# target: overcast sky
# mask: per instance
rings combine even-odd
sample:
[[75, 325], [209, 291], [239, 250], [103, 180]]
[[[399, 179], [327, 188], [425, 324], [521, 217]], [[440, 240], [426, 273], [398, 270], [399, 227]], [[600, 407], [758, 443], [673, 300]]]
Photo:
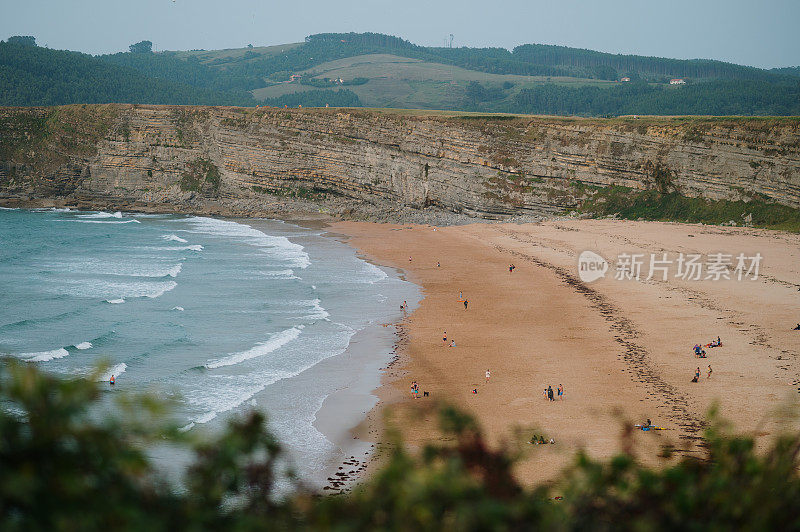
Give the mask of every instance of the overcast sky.
[[800, 0], [483, 0], [281, 0], [0, 0], [0, 40], [12, 35], [34, 35], [40, 45], [95, 54], [126, 51], [129, 44], [145, 39], [153, 41], [155, 50], [215, 49], [277, 44], [302, 41], [306, 35], [324, 32], [376, 32], [396, 35], [421, 45], [441, 45], [450, 33], [454, 34], [454, 46], [495, 46], [509, 48], [526, 43], [556, 44], [612, 52], [680, 58], [709, 58], [762, 67], [800, 65]]

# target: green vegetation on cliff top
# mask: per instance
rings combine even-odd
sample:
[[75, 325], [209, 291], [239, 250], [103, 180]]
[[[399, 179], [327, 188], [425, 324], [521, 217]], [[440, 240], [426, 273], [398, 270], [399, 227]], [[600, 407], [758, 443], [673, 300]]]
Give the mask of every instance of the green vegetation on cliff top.
[[772, 202], [762, 198], [754, 197], [747, 200], [713, 200], [683, 196], [678, 191], [662, 192], [655, 190], [639, 191], [619, 185], [593, 189], [588, 199], [580, 205], [579, 211], [599, 216], [616, 215], [624, 219], [634, 220], [669, 221], [718, 225], [733, 222], [737, 225], [745, 225], [747, 216], [751, 217], [747, 225], [764, 228], [796, 232], [800, 232], [800, 210]]

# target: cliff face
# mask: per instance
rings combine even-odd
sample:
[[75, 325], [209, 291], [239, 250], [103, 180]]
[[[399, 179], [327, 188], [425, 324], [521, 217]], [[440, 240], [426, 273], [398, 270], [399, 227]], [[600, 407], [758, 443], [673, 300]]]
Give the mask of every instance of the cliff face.
[[427, 208], [489, 218], [555, 212], [579, 204], [589, 185], [622, 185], [637, 189], [655, 188], [715, 199], [763, 198], [800, 208], [800, 119], [595, 119], [450, 117], [329, 109], [258, 109], [161, 106], [89, 105], [57, 108], [0, 108], [0, 198], [53, 198], [190, 209], [193, 203], [210, 200], [219, 204], [275, 205], [293, 198], [311, 200], [338, 211], [359, 210], [362, 206]]

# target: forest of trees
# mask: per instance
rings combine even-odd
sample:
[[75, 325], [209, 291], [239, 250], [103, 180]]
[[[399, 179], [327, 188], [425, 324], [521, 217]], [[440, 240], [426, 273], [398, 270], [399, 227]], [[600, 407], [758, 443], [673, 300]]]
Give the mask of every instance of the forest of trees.
[[[627, 76], [633, 79], [632, 83], [577, 87], [548, 83], [518, 91], [473, 82], [466, 86], [463, 100], [457, 105], [442, 103], [452, 109], [491, 112], [537, 113], [596, 116], [626, 114], [699, 114], [800, 115], [800, 67], [789, 67], [770, 71], [710, 60], [683, 60], [613, 54], [549, 45], [521, 45], [511, 51], [499, 48], [454, 48], [418, 46], [400, 38], [376, 33], [327, 33], [308, 36], [304, 43], [275, 54], [260, 54], [250, 49], [237, 57], [220, 58], [204, 63], [195, 56], [185, 58], [174, 52], [152, 53], [152, 41], [143, 41], [130, 45], [130, 51], [94, 57], [76, 52], [50, 50], [37, 47], [33, 36], [15, 36], [0, 44], [0, 105], [46, 105], [112, 102], [235, 105], [251, 106], [258, 103], [249, 92], [287, 78], [290, 73], [306, 70], [328, 61], [371, 53], [387, 53], [497, 74], [521, 74], [553, 77], [562, 76], [609, 80]], [[329, 90], [300, 92], [265, 101], [265, 105], [358, 106], [362, 104], [354, 92]], [[308, 78], [300, 82], [321, 89], [338, 89], [333, 82]], [[687, 77], [688, 85], [677, 88], [664, 85], [670, 77]], [[347, 81], [350, 86], [368, 82], [366, 78]]]
[[181, 59], [173, 52], [147, 53], [133, 52], [127, 53], [119, 53], [100, 56], [97, 58], [104, 62], [134, 69], [150, 77], [217, 91], [238, 92], [241, 96], [248, 91], [265, 86], [264, 77], [269, 68], [261, 70], [234, 64], [223, 70], [202, 63], [195, 56], [191, 56], [187, 59]]
[[701, 83], [679, 87], [661, 86], [638, 82], [620, 84], [607, 88], [588, 86], [573, 88], [549, 84], [522, 90], [516, 94], [506, 111], [536, 114], [603, 116], [627, 115], [631, 114], [658, 115], [800, 115], [800, 82], [771, 83], [762, 81], [745, 81], [733, 80]]
[[622, 76], [643, 79], [660, 80], [672, 78], [756, 80], [770, 80], [776, 78], [775, 74], [765, 70], [713, 60], [686, 60], [604, 53], [590, 50], [539, 44], [526, 44], [514, 48], [512, 55], [516, 60], [527, 64], [558, 67], [569, 71], [578, 77], [597, 77], [592, 75], [603, 68], [607, 76], [598, 79], [617, 79]]
[[113, 65], [86, 54], [75, 52], [48, 49], [28, 44], [17, 44], [13, 42], [0, 42], [0, 105], [19, 106], [60, 105], [78, 103], [138, 103], [161, 104], [250, 105], [256, 105], [250, 93], [235, 94], [217, 91], [144, 75], [136, 69]]
[[770, 72], [793, 77], [800, 77], [800, 66], [793, 66], [795, 67], [790, 67], [774, 68], [770, 70]]
[[293, 93], [274, 98], [264, 100], [262, 104], [275, 107], [296, 107], [301, 104], [304, 107], [324, 107], [328, 105], [332, 107], [361, 107], [362, 103], [357, 95], [348, 89], [334, 90], [312, 90]]

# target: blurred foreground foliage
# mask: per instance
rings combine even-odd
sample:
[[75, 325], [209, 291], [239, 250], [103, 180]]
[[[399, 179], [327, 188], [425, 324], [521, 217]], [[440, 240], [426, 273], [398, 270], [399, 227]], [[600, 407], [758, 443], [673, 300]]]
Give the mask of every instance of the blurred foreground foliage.
[[[229, 423], [225, 431], [214, 440], [197, 443], [155, 420], [165, 418], [158, 405], [145, 398], [132, 398], [108, 416], [96, 416], [101, 391], [96, 384], [80, 379], [62, 380], [19, 364], [0, 363], [0, 530], [236, 530], [309, 529], [336, 530], [507, 530], [511, 529], [598, 530], [800, 529], [800, 479], [798, 475], [799, 435], [779, 436], [765, 453], [756, 453], [751, 438], [734, 435], [720, 423], [711, 422], [702, 459], [686, 458], [657, 469], [643, 467], [627, 454], [600, 463], [580, 454], [558, 485], [524, 489], [511, 474], [512, 459], [506, 451], [489, 449], [473, 420], [451, 409], [442, 410], [442, 430], [451, 436], [452, 444], [427, 447], [419, 453], [408, 454], [398, 442], [385, 464], [351, 494], [316, 496], [299, 487], [292, 495], [279, 497], [274, 493], [279, 445], [265, 429], [263, 416], [256, 413]], [[190, 446], [195, 457], [180, 488], [167, 483], [142, 448], [167, 442]]]

